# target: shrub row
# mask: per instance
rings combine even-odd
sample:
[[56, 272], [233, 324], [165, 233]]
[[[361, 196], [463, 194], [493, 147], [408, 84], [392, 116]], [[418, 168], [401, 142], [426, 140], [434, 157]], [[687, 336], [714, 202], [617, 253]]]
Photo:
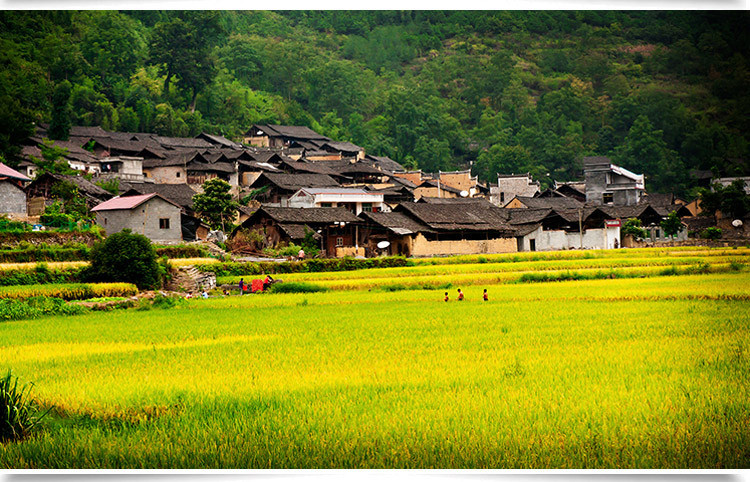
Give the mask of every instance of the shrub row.
[[44, 248], [0, 250], [0, 263], [20, 263], [40, 261], [77, 261], [88, 260], [90, 249], [86, 247], [74, 248], [57, 248], [48, 247]]
[[75, 283], [73, 284], [37, 285], [27, 286], [15, 286], [0, 288], [0, 299], [16, 300], [27, 299], [41, 296], [59, 298], [66, 300], [82, 300], [90, 298], [125, 296], [131, 296], [137, 294], [138, 290], [135, 285], [128, 283], [103, 283], [91, 284]]
[[270, 286], [268, 291], [274, 293], [304, 293], [323, 292], [328, 291], [328, 288], [316, 284], [295, 282], [291, 282], [289, 283], [277, 283]]
[[190, 258], [205, 258], [210, 256], [209, 252], [205, 247], [201, 246], [177, 245], [175, 246], [166, 246], [156, 247], [156, 252], [158, 257], [166, 257], [171, 259]]
[[269, 274], [309, 272], [342, 271], [376, 268], [399, 267], [407, 266], [410, 262], [404, 257], [385, 257], [362, 259], [347, 257], [343, 258], [321, 259], [311, 259], [299, 262], [283, 262], [279, 263], [271, 262], [234, 262], [218, 263], [196, 266], [199, 271], [212, 272], [219, 276], [235, 276]]
[[86, 267], [53, 269], [44, 264], [39, 264], [33, 269], [19, 269], [5, 270], [0, 273], [0, 286], [34, 285], [39, 284], [72, 283], [82, 281]]
[[0, 321], [5, 321], [35, 318], [47, 315], [73, 315], [82, 313], [88, 310], [88, 308], [78, 305], [66, 303], [63, 299], [43, 296], [36, 296], [24, 300], [12, 299], [0, 299]]

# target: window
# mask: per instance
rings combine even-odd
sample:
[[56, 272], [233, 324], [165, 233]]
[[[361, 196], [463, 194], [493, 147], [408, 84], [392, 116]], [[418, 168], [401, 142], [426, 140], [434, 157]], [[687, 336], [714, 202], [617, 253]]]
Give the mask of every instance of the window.
[[162, 229], [169, 229], [170, 227], [170, 222], [169, 218], [160, 218], [159, 221], [159, 228]]
[[373, 210], [372, 203], [363, 203], [362, 206], [362, 211], [365, 212], [373, 212]]
[[530, 247], [530, 251], [536, 251], [536, 244], [535, 239], [530, 239], [529, 242]]
[[180, 176], [180, 172], [176, 172], [176, 177], [179, 178]]
[[504, 192], [501, 192], [500, 195], [500, 202], [501, 204], [504, 203], [505, 198], [504, 196]]
[[606, 204], [612, 204], [613, 202], [613, 193], [603, 193], [603, 203]]
[[339, 247], [343, 246], [343, 238], [341, 237], [337, 237], [336, 240], [336, 246]]
[[107, 219], [105, 216], [104, 221], [104, 225], [107, 225]]
[[328, 202], [323, 202], [322, 204], [321, 202], [321, 207], [328, 208], [332, 207], [332, 203]]

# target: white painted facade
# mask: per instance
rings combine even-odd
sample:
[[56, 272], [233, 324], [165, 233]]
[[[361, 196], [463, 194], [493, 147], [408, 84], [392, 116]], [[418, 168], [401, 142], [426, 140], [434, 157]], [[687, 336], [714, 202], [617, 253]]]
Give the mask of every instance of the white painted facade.
[[302, 188], [291, 196], [286, 203], [287, 207], [302, 208], [325, 207], [345, 207], [349, 209], [357, 215], [364, 211], [386, 212], [390, 211], [390, 207], [384, 202], [384, 195], [355, 188]]
[[534, 231], [522, 237], [522, 243], [519, 247], [519, 251], [532, 251], [532, 243], [535, 251], [546, 251], [576, 249], [614, 249], [620, 246], [620, 226], [595, 229], [590, 229], [584, 230], [583, 235], [577, 232], [567, 232], [563, 230], [543, 230], [541, 226]]

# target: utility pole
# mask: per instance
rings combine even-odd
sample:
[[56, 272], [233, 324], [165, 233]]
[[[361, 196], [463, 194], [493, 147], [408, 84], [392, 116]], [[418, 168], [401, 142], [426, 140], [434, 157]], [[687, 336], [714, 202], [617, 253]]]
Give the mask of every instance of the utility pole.
[[578, 208], [579, 220], [579, 233], [580, 245], [580, 249], [583, 249], [583, 242], [582, 221], [582, 208]]

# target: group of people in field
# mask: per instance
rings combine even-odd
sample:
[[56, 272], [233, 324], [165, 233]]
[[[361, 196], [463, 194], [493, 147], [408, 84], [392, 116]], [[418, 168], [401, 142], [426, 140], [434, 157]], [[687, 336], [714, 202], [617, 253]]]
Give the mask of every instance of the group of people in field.
[[[457, 291], [458, 295], [457, 297], [457, 301], [463, 301], [464, 299], [464, 295], [463, 291], [459, 288]], [[488, 301], [488, 296], [487, 289], [484, 289], [483, 294], [483, 301]], [[450, 300], [448, 292], [445, 292], [444, 302], [448, 302]]]

